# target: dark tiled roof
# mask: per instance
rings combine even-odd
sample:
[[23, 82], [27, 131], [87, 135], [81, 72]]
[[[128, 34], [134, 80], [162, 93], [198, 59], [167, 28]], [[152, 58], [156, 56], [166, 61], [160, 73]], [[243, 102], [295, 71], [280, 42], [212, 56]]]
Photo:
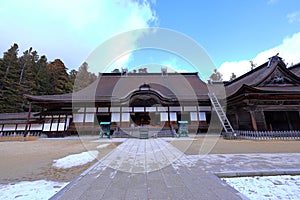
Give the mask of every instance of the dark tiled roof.
[[[272, 58], [278, 58], [277, 62], [271, 64], [267, 62], [243, 75], [230, 82], [227, 82], [225, 85], [227, 96], [228, 97], [234, 95], [245, 85], [253, 88], [254, 89], [258, 89], [261, 91], [292, 91], [299, 92], [300, 90], [300, 78], [293, 73], [290, 72], [286, 67], [281, 58], [275, 56]], [[288, 84], [284, 85], [277, 84], [265, 86], [264, 85], [272, 76], [276, 69], [278, 71], [287, 77], [295, 83], [295, 85]]]
[[[26, 112], [22, 112], [24, 113], [0, 113], [0, 124], [8, 124], [13, 123], [11, 124], [20, 123], [26, 123], [27, 121], [28, 113]], [[34, 115], [38, 113], [32, 112], [30, 116], [30, 122], [36, 121], [38, 118]]]
[[208, 91], [206, 84], [199, 78], [197, 73], [173, 73], [163, 77], [161, 73], [145, 73], [129, 74], [125, 76], [121, 76], [121, 74], [108, 73], [106, 74], [101, 74], [97, 80], [87, 87], [79, 91], [72, 94], [35, 96], [27, 95], [24, 96], [29, 100], [35, 102], [72, 102], [72, 100], [75, 102], [96, 102], [111, 101], [111, 99], [126, 99], [133, 91], [138, 91], [141, 85], [145, 84], [150, 86], [150, 90], [156, 92], [164, 98], [169, 99], [176, 98], [182, 100], [194, 100], [195, 96], [199, 100], [209, 100], [207, 95]]
[[293, 67], [288, 68], [288, 69], [299, 77], [300, 77], [300, 63], [297, 64], [292, 66]]

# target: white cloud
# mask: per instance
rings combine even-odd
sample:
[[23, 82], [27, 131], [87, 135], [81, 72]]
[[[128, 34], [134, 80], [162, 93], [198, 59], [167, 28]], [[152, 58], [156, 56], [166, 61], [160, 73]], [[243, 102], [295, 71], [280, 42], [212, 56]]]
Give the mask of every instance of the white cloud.
[[8, 0], [1, 3], [0, 12], [0, 31], [3, 39], [0, 45], [0, 51], [5, 52], [14, 42], [18, 43], [20, 47], [26, 49], [31, 46], [35, 49], [37, 49], [39, 54], [46, 54], [49, 59], [61, 58], [66, 61], [67, 66], [78, 68], [91, 51], [95, 49], [99, 44], [116, 34], [138, 28], [147, 28], [151, 23], [156, 24], [157, 18], [148, 1], [134, 1], [130, 0], [118, 1], [102, 0], [104, 1], [92, 0], [83, 1], [79, 0], [48, 0], [42, 1], [30, 0], [24, 1]]
[[237, 76], [239, 76], [250, 70], [251, 66], [249, 62], [249, 61], [244, 60], [242, 61], [236, 61], [226, 62], [222, 63], [222, 64], [218, 70], [223, 76], [222, 75], [223, 80], [229, 80], [232, 73], [233, 73]]
[[300, 22], [300, 11], [298, 11], [291, 13], [287, 14], [287, 18], [289, 23]]
[[[289, 67], [292, 63], [295, 64], [299, 62], [300, 62], [300, 32], [294, 34], [290, 37], [283, 39], [282, 43], [275, 47], [271, 49], [261, 52], [251, 59], [255, 65], [256, 64], [258, 66], [268, 61], [268, 57], [269, 58], [279, 53], [279, 56], [282, 57], [282, 58]], [[249, 60], [242, 60], [240, 61], [234, 61], [224, 62], [220, 67], [218, 70], [223, 74], [223, 79], [225, 80], [229, 80], [232, 73], [233, 73], [238, 76], [240, 76], [249, 71], [250, 71], [251, 67]]]

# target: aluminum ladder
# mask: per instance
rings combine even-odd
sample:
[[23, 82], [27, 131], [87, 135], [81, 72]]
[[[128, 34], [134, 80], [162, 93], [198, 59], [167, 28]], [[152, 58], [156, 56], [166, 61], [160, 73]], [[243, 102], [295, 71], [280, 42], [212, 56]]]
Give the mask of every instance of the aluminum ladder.
[[231, 125], [219, 101], [214, 93], [208, 93], [208, 95], [213, 106], [213, 107], [217, 114], [219, 119], [221, 122], [224, 129], [226, 133], [234, 133], [234, 130]]

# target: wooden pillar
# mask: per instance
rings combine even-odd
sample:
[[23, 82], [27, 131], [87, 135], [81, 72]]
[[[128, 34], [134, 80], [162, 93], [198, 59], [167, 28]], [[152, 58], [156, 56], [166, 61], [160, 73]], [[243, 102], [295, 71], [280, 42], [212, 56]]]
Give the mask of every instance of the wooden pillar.
[[240, 125], [239, 124], [239, 117], [237, 112], [233, 113], [235, 114], [236, 124], [236, 126], [237, 124], [236, 129], [239, 129]]
[[57, 123], [56, 131], [57, 133], [59, 129], [60, 119], [60, 115], [59, 113]]
[[264, 111], [260, 111], [262, 118], [264, 126], [264, 130], [268, 130], [268, 128], [267, 123], [265, 118]]
[[23, 137], [23, 141], [24, 141], [28, 133], [28, 129], [30, 118], [32, 107], [32, 105], [30, 101], [28, 115], [27, 116], [27, 120], [24, 133]]
[[52, 127], [53, 121], [54, 117], [53, 119], [53, 114], [51, 115], [50, 126], [50, 130], [48, 131], [52, 132]]
[[84, 108], [83, 111], [83, 124], [82, 122], [83, 126], [85, 126], [86, 116], [86, 107], [82, 107]]
[[259, 130], [257, 128], [257, 124], [255, 119], [254, 112], [252, 111], [250, 111], [250, 113], [252, 124], [253, 129], [256, 131]]
[[66, 113], [65, 118], [64, 131], [66, 131], [67, 127], [67, 121], [68, 113], [67, 115]]
[[289, 128], [289, 130], [293, 130], [293, 126], [291, 122], [291, 120], [289, 116], [288, 111], [283, 112], [285, 113], [287, 120]]
[[170, 109], [168, 105], [168, 126], [171, 126], [170, 117]]

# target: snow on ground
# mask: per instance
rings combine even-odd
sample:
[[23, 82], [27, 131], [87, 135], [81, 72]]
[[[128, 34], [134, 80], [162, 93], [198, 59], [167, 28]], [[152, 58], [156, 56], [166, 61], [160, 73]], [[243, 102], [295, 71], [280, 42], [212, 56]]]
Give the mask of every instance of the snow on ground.
[[77, 166], [84, 165], [92, 161], [97, 158], [99, 152], [96, 150], [92, 151], [83, 152], [78, 154], [76, 154], [68, 155], [68, 156], [52, 161], [54, 162], [52, 166], [56, 168], [61, 168], [65, 169]]
[[224, 178], [221, 179], [224, 180], [231, 186], [240, 192], [247, 197], [251, 199], [262, 199], [260, 200], [267, 199], [300, 199], [300, 175], [295, 176], [287, 175], [283, 175], [281, 176], [262, 176], [246, 177]]
[[112, 139], [105, 138], [101, 138], [96, 140], [90, 141], [92, 142], [105, 142], [114, 143], [118, 143], [123, 142], [127, 140], [127, 138], [110, 138]]
[[198, 140], [192, 137], [164, 137], [166, 138], [161, 138], [164, 140], [168, 142], [171, 141], [186, 140], [193, 141], [194, 140]]
[[111, 144], [109, 144], [105, 143], [107, 144], [102, 144], [97, 146], [97, 149], [101, 149], [105, 148]]
[[48, 199], [55, 194], [60, 190], [66, 185], [69, 183], [61, 182], [56, 182], [43, 180], [39, 180], [37, 181], [23, 181], [21, 182], [2, 185], [0, 185], [0, 199], [7, 200], [15, 199], [20, 200], [37, 200], [42, 199], [40, 200]]

